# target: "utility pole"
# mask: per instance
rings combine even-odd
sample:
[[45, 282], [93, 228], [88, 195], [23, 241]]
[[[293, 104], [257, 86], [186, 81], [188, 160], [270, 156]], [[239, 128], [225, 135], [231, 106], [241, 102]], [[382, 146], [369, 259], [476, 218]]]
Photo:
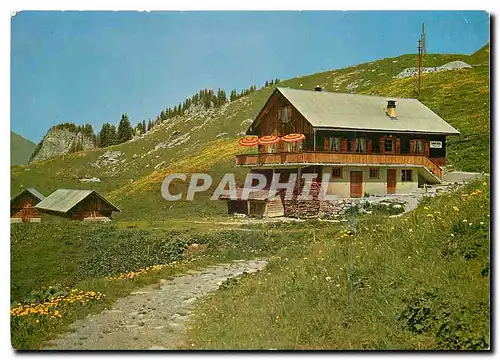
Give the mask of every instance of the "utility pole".
[[426, 24], [422, 23], [421, 34], [420, 38], [418, 41], [418, 69], [417, 90], [417, 97], [420, 101], [421, 97], [421, 79], [423, 64], [423, 56], [426, 52], [426, 42], [425, 25]]
[[417, 90], [417, 97], [420, 101], [421, 97], [421, 80], [423, 61], [423, 54], [422, 38], [418, 40], [418, 71]]
[[422, 30], [421, 34], [422, 46], [422, 50], [423, 54], [425, 54], [427, 53], [426, 48], [426, 38], [425, 29], [425, 25], [426, 24], [422, 23]]

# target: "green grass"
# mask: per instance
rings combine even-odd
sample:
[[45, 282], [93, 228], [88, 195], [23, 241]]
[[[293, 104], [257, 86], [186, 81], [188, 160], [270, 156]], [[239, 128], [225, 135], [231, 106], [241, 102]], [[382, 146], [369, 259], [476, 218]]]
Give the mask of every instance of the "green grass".
[[[239, 279], [204, 299], [196, 310], [195, 320], [190, 326], [187, 343], [198, 349], [465, 349], [484, 349], [489, 347], [489, 223], [489, 188], [481, 179], [457, 193], [444, 195], [422, 202], [416, 210], [399, 218], [389, 219], [370, 216], [351, 223], [352, 237], [337, 227], [317, 230], [311, 243], [295, 244], [291, 241], [287, 247], [280, 250], [263, 272]], [[461, 192], [469, 194], [475, 190], [481, 190], [467, 199], [459, 197]]]
[[[117, 298], [125, 296], [135, 289], [187, 271], [233, 260], [266, 257], [286, 245], [290, 237], [284, 237], [281, 231], [257, 229], [248, 232], [235, 228], [225, 230], [221, 225], [191, 224], [179, 220], [167, 223], [153, 223], [141, 222], [109, 224], [90, 224], [71, 222], [60, 224], [51, 223], [13, 224], [11, 228], [11, 307], [15, 308], [18, 303], [37, 305], [57, 295], [67, 296], [70, 289], [99, 292], [105, 294], [105, 299], [90, 301], [84, 305], [76, 304], [52, 308], [51, 313], [57, 308], [63, 317], [51, 319], [46, 315], [31, 315], [11, 318], [11, 341], [14, 349], [38, 349], [57, 334], [69, 330], [69, 324], [91, 313], [98, 313], [112, 304]], [[131, 272], [137, 273], [150, 266], [168, 264], [169, 266], [128, 279], [114, 280], [108, 278]], [[185, 252], [186, 247], [192, 243], [209, 244], [205, 252], [193, 253]], [[292, 233], [291, 237], [301, 235]]]

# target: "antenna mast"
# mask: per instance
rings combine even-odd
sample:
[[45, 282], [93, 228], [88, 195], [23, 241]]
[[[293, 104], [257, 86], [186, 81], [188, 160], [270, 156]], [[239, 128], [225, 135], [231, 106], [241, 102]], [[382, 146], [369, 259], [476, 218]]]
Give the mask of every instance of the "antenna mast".
[[421, 34], [423, 54], [425, 54], [427, 53], [426, 48], [426, 38], [425, 29], [425, 25], [426, 24], [422, 23], [422, 30]]
[[421, 97], [421, 78], [423, 62], [423, 54], [422, 38], [418, 40], [418, 73], [417, 88], [418, 86], [417, 94], [417, 98], [420, 99]]

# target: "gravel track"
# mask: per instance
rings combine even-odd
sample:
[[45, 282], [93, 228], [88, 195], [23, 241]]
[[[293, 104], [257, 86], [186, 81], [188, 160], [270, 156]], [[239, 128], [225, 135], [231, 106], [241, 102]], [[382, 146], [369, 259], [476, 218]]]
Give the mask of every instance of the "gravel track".
[[210, 267], [198, 272], [192, 271], [185, 275], [179, 276], [169, 281], [163, 280], [158, 284], [149, 286], [138, 290], [123, 298], [118, 299], [111, 308], [95, 315], [90, 315], [83, 319], [77, 321], [70, 326], [74, 332], [67, 333], [47, 343], [46, 350], [164, 350], [175, 349], [184, 343], [186, 328], [185, 324], [197, 299], [208, 293], [217, 289], [221, 283], [230, 278], [237, 277], [245, 272], [249, 273], [258, 271], [264, 268], [266, 264], [266, 260], [238, 260], [231, 263]]

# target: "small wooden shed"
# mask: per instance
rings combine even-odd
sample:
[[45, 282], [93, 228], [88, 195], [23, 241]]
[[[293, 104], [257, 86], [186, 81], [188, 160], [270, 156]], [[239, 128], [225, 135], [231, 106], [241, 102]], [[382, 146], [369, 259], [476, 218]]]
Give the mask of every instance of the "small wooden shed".
[[42, 201], [36, 207], [40, 212], [53, 215], [69, 218], [75, 220], [82, 220], [111, 221], [112, 211], [121, 212], [118, 208], [94, 190], [58, 189]]
[[23, 191], [11, 199], [10, 208], [10, 215], [11, 223], [24, 222], [24, 223], [31, 222], [41, 222], [41, 213], [34, 207], [40, 202], [45, 199], [45, 196], [33, 188], [28, 188]]
[[249, 193], [248, 199], [243, 199], [242, 194], [243, 188], [236, 188], [236, 198], [232, 199], [229, 195], [225, 194], [220, 197], [221, 200], [227, 200], [228, 212], [229, 215], [238, 214], [243, 214], [252, 217], [267, 218], [284, 216], [284, 209], [280, 193], [270, 195], [269, 190], [265, 190], [253, 191]]

